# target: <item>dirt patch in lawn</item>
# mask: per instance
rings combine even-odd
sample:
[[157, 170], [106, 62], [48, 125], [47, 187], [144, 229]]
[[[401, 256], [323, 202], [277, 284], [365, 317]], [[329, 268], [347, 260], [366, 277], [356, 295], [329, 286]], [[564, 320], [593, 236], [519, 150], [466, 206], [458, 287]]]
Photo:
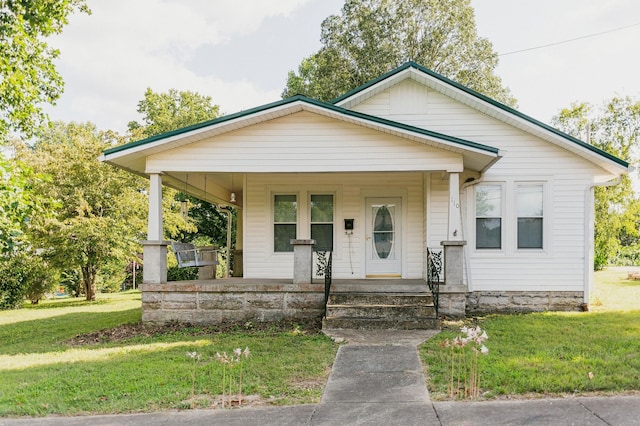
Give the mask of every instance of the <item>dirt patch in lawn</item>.
[[150, 337], [177, 334], [193, 336], [240, 333], [245, 334], [280, 334], [285, 332], [312, 335], [321, 333], [321, 319], [317, 320], [264, 322], [253, 321], [237, 322], [224, 322], [219, 324], [207, 326], [198, 326], [186, 323], [173, 322], [164, 325], [152, 326], [140, 323], [123, 325], [90, 333], [76, 335], [65, 343], [76, 346], [122, 341], [137, 337]]

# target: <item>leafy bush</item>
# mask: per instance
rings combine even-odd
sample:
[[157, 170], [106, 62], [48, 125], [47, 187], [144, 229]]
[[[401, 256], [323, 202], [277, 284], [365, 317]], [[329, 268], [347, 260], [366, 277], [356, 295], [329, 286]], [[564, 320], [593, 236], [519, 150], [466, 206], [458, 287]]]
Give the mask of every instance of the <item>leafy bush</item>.
[[178, 266], [172, 266], [167, 268], [167, 281], [179, 281], [194, 280], [198, 279], [198, 268], [196, 267], [179, 268]]
[[67, 293], [75, 297], [79, 297], [82, 293], [82, 283], [80, 273], [78, 270], [73, 269], [69, 270], [62, 271], [60, 279], [60, 285], [65, 287]]
[[29, 298], [35, 305], [44, 295], [55, 287], [57, 280], [55, 270], [45, 263], [41, 257], [28, 253], [15, 254], [5, 259], [0, 263], [0, 309], [11, 309], [19, 307], [22, 303], [25, 297]]
[[640, 244], [636, 244], [628, 246], [624, 246], [620, 247], [615, 257], [612, 261], [613, 264], [617, 266], [636, 266], [640, 265]]

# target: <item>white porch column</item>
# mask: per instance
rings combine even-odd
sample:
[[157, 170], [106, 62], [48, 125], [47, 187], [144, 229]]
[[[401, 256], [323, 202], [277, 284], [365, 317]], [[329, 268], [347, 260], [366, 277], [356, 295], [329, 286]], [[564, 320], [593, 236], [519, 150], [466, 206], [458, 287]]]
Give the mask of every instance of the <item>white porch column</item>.
[[148, 240], [142, 241], [143, 247], [144, 264], [143, 275], [143, 283], [147, 283], [154, 284], [167, 282], [167, 263], [166, 261], [168, 241], [163, 240], [162, 194], [162, 181], [161, 174], [150, 174], [149, 204], [148, 219]]
[[461, 218], [459, 173], [449, 173], [449, 200], [448, 223], [447, 241], [462, 241], [462, 225]]
[[150, 174], [149, 206], [148, 215], [148, 241], [161, 240], [163, 235], [162, 199], [162, 178], [160, 174]]

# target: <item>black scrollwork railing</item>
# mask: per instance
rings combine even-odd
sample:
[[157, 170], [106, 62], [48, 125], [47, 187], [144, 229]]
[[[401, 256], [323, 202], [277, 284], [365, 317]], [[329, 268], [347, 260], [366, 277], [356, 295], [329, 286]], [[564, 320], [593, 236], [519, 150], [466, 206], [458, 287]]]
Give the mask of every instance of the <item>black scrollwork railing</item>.
[[329, 297], [330, 290], [332, 278], [332, 251], [316, 251], [317, 259], [317, 264], [316, 275], [319, 277], [324, 277], [325, 291], [324, 305], [325, 307], [325, 318], [327, 311], [327, 304]]
[[439, 305], [439, 287], [443, 277], [443, 253], [442, 249], [427, 248], [427, 282], [433, 297], [436, 315], [438, 315]]

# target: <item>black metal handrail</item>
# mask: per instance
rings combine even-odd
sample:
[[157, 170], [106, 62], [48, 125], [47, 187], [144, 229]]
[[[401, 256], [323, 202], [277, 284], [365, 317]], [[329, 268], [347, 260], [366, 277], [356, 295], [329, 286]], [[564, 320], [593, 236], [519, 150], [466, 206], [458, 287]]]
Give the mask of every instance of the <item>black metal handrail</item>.
[[442, 281], [443, 263], [443, 253], [442, 249], [427, 248], [427, 282], [433, 297], [435, 311], [437, 317], [439, 309], [439, 286]]
[[324, 315], [326, 318], [327, 310], [327, 305], [329, 297], [332, 279], [332, 251], [316, 251], [318, 261], [317, 264], [316, 275], [320, 277], [324, 277], [325, 290], [324, 305]]

